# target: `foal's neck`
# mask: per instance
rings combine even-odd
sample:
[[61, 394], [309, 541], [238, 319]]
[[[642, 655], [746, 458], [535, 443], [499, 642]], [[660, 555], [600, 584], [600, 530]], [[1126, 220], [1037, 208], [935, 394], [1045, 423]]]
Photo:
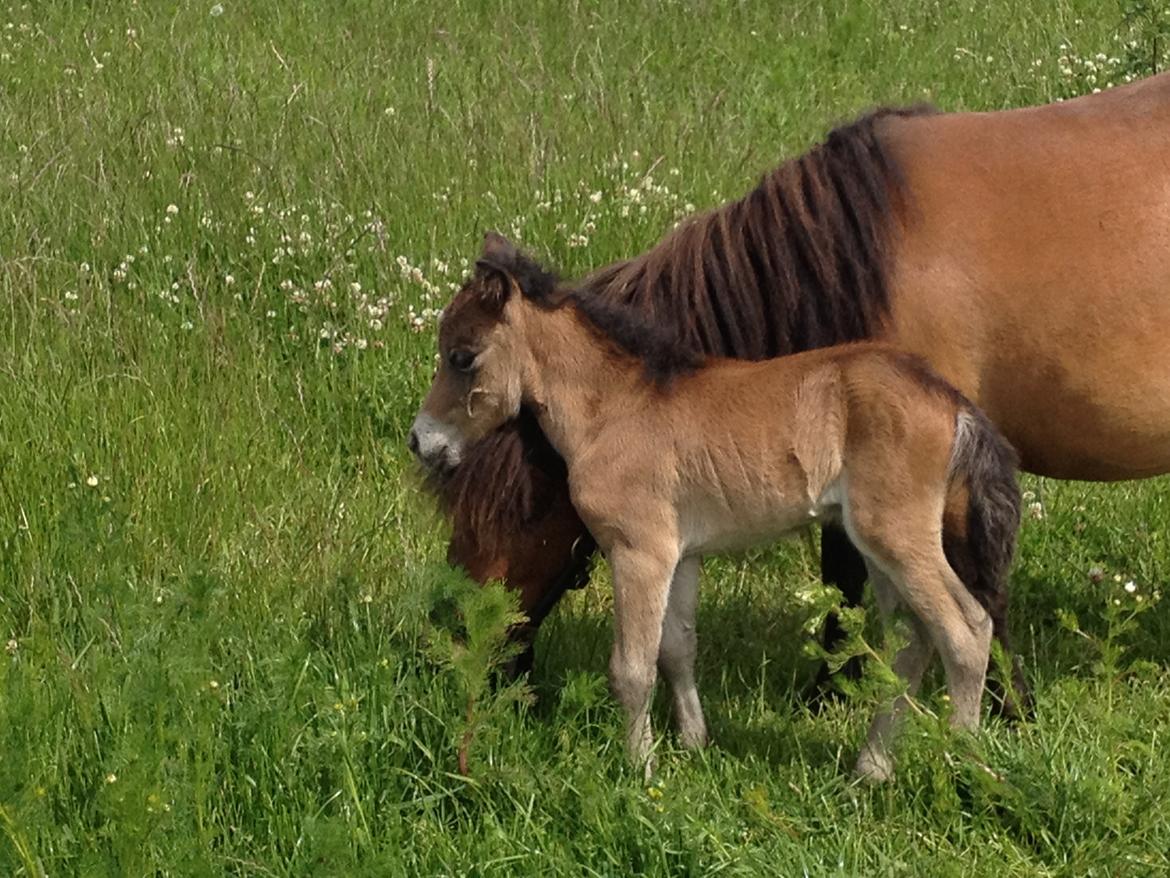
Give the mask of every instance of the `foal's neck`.
[[618, 351], [603, 340], [574, 307], [568, 305], [549, 310], [528, 306], [520, 325], [524, 341], [532, 355], [533, 372], [523, 390], [524, 399], [534, 410], [543, 431], [561, 456], [571, 465], [596, 431], [596, 426], [617, 406], [627, 405], [642, 383], [641, 364], [636, 358]]

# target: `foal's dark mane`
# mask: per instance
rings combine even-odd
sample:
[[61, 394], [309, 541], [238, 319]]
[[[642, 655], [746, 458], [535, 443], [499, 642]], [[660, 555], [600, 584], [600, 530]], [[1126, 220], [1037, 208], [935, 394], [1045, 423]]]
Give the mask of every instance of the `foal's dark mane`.
[[506, 257], [497, 256], [487, 263], [491, 268], [504, 271], [514, 279], [524, 297], [544, 309], [572, 308], [593, 328], [600, 339], [641, 362], [648, 380], [662, 386], [678, 375], [694, 370], [703, 363], [704, 356], [701, 351], [681, 338], [678, 329], [668, 322], [656, 321], [640, 310], [621, 303], [614, 302], [586, 288], [565, 288], [558, 285], [556, 276], [519, 251], [514, 251]]
[[[907, 204], [901, 171], [882, 143], [878, 129], [883, 120], [933, 112], [927, 107], [879, 109], [832, 131], [824, 141], [772, 171], [743, 198], [684, 221], [654, 247], [639, 256], [603, 267], [568, 288], [568, 297], [602, 333], [646, 363], [649, 376], [660, 383], [695, 367], [704, 355], [762, 359], [871, 337], [888, 312], [887, 262], [896, 230], [896, 213]], [[530, 468], [534, 459], [547, 466], [551, 448], [539, 430], [517, 423], [484, 440], [492, 445], [473, 452], [444, 482], [439, 497], [458, 525], [474, 522], [482, 551], [494, 551], [505, 546], [510, 528], [537, 519], [546, 507], [536, 500], [532, 479], [546, 477], [548, 469]], [[552, 275], [517, 277], [532, 298], [554, 301]]]

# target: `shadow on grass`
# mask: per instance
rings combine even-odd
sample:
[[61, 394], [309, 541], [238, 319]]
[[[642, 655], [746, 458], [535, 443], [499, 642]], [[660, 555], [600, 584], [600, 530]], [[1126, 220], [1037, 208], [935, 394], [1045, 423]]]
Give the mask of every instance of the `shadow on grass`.
[[[776, 767], [792, 764], [850, 766], [873, 706], [834, 693], [815, 712], [804, 700], [806, 686], [814, 679], [819, 664], [803, 654], [811, 635], [801, 628], [802, 619], [782, 604], [784, 589], [750, 588], [723, 592], [702, 602], [699, 613], [698, 686], [715, 746], [737, 759], [758, 759]], [[1091, 638], [1106, 636], [1101, 590], [1062, 586], [1022, 572], [1013, 577], [1012, 635], [1016, 651], [1024, 657], [1028, 680], [1037, 694], [1061, 678], [1093, 676], [1095, 655], [1091, 641], [1060, 624], [1060, 612], [1073, 612]], [[590, 599], [570, 600], [548, 621], [537, 643], [536, 666], [529, 680], [538, 699], [533, 715], [548, 722], [555, 713], [565, 681], [576, 674], [606, 675], [612, 638], [612, 618], [594, 594]], [[1170, 614], [1160, 608], [1140, 616], [1123, 638], [1125, 660], [1170, 664]], [[667, 686], [659, 685], [655, 700], [654, 717], [657, 729], [672, 729]], [[936, 701], [946, 682], [937, 661], [924, 682], [923, 699]]]

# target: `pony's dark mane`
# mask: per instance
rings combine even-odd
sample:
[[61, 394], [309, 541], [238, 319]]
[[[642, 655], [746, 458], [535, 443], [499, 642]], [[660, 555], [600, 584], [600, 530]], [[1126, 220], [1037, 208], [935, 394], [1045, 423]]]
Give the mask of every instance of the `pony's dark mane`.
[[[507, 267], [529, 297], [552, 304], [566, 294], [586, 318], [617, 345], [644, 360], [651, 378], [660, 381], [694, 367], [703, 355], [762, 359], [870, 337], [889, 309], [887, 262], [895, 229], [895, 214], [906, 200], [901, 172], [877, 133], [882, 120], [934, 112], [928, 107], [877, 110], [832, 131], [823, 142], [771, 172], [746, 197], [687, 220], [642, 255], [606, 266], [566, 289], [532, 260]], [[445, 478], [438, 495], [457, 528], [471, 527], [482, 552], [502, 552], [517, 524], [535, 520], [547, 509], [551, 461], [560, 461], [534, 422], [522, 429], [509, 425], [471, 449], [456, 471]]]
[[762, 359], [869, 337], [887, 313], [888, 301], [886, 262], [894, 229], [892, 215], [904, 201], [902, 176], [877, 135], [881, 120], [927, 113], [929, 108], [880, 109], [831, 132], [824, 142], [771, 172], [746, 197], [685, 221], [646, 254], [605, 267], [581, 280], [574, 292], [581, 300], [604, 300], [610, 308], [629, 309], [667, 329], [691, 349], [708, 354], [749, 359]]
[[451, 518], [455, 531], [473, 535], [481, 545], [494, 545], [500, 537], [539, 518], [551, 501], [555, 485], [565, 480], [566, 466], [545, 438], [532, 414], [525, 408], [516, 420], [471, 446], [462, 462], [456, 469], [429, 475], [428, 487], [437, 498], [442, 511]]

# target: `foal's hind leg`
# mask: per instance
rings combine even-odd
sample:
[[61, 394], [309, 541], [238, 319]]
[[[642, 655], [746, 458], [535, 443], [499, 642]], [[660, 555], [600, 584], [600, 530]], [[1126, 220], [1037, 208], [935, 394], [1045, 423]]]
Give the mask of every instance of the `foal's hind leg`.
[[907, 571], [902, 598], [914, 613], [921, 619], [943, 661], [952, 708], [951, 726], [972, 730], [978, 728], [981, 703], [989, 660], [993, 629], [992, 619], [940, 555], [935, 561], [916, 564]]
[[[934, 650], [927, 629], [915, 615], [910, 618], [909, 641], [897, 654], [892, 664], [893, 671], [906, 682], [907, 692], [897, 697], [889, 708], [878, 713], [871, 722], [866, 743], [858, 757], [855, 770], [858, 775], [871, 781], [887, 781], [893, 777], [893, 764], [889, 754], [889, 745], [896, 731], [899, 720], [913, 696], [917, 694], [924, 673], [930, 662]], [[878, 607], [888, 631], [899, 602], [897, 590], [890, 578], [879, 569], [870, 568], [870, 577]]]
[[[991, 616], [994, 640], [1000, 643], [1007, 666], [1008, 681], [1002, 681], [992, 674], [990, 667], [985, 687], [991, 696], [991, 713], [1011, 722], [1030, 719], [1034, 713], [1033, 697], [1025, 675], [1020, 657], [1012, 649], [1008, 634], [1008, 594], [1006, 581], [999, 591], [977, 598]], [[943, 548], [948, 564], [965, 584], [977, 583], [979, 579], [978, 559], [970, 544], [965, 527], [959, 529], [949, 526], [944, 518]]]
[[675, 570], [670, 589], [658, 658], [658, 667], [671, 686], [675, 716], [682, 746], [686, 748], [701, 747], [707, 743], [707, 732], [695, 681], [694, 668], [697, 645], [695, 618], [700, 570], [700, 558], [693, 556], [682, 559]]
[[[951, 726], [974, 731], [978, 727], [980, 706], [992, 637], [992, 623], [988, 614], [968, 592], [943, 558], [940, 550], [935, 558], [932, 552], [924, 557], [909, 556], [908, 563], [885, 568], [901, 602], [915, 615], [919, 638], [928, 638], [943, 660], [952, 708]], [[866, 751], [884, 756], [887, 769], [890, 763], [886, 745], [889, 728], [876, 720], [877, 738], [867, 742]], [[880, 780], [888, 778], [889, 772], [880, 770], [880, 760], [867, 756], [866, 761], [858, 760], [858, 774]], [[875, 772], [870, 766], [879, 766]]]
[[652, 772], [651, 754], [653, 738], [649, 716], [649, 704], [654, 684], [671, 579], [678, 560], [677, 550], [615, 547], [610, 556], [614, 585], [615, 640], [610, 665], [611, 685], [615, 696], [625, 710], [627, 718], [627, 745], [629, 754], [634, 764], [644, 766], [647, 776]]

